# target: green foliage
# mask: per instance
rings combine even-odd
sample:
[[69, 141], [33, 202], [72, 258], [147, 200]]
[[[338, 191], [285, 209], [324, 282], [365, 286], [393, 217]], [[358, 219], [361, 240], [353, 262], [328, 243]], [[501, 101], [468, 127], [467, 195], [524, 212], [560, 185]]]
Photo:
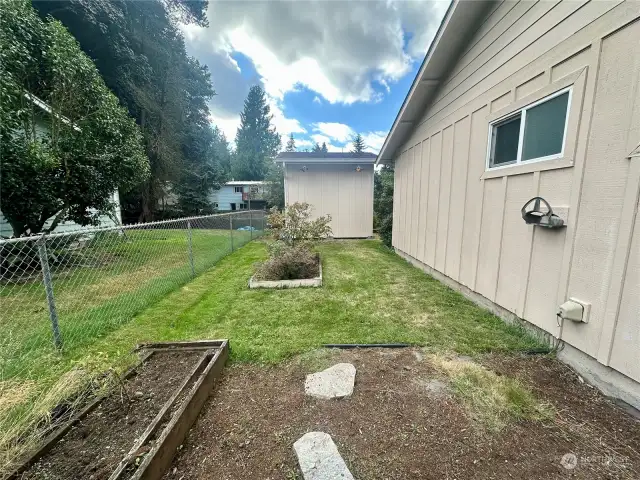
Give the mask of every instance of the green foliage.
[[382, 168], [374, 173], [374, 226], [378, 231], [382, 241], [387, 247], [391, 248], [392, 244], [393, 210], [394, 180], [394, 170], [392, 165], [383, 165]]
[[259, 86], [252, 86], [244, 103], [244, 109], [241, 113], [241, 122], [236, 135], [236, 152], [232, 159], [232, 177], [237, 180], [263, 180], [269, 167], [269, 159], [274, 159], [280, 149], [281, 141], [280, 136], [271, 124], [272, 115], [263, 89]]
[[327, 142], [323, 142], [321, 148], [321, 152], [324, 153], [328, 153], [328, 149], [326, 143]]
[[352, 148], [352, 153], [359, 154], [364, 152], [366, 148], [366, 146], [362, 137], [359, 133], [353, 137], [352, 142], [353, 150]]
[[226, 179], [226, 178], [230, 178], [231, 172], [231, 159], [232, 157], [228, 140], [222, 131], [216, 126], [214, 126], [212, 132], [213, 132], [212, 153], [214, 156]]
[[208, 193], [224, 180], [225, 167], [219, 164], [228, 160], [229, 153], [210, 147], [216, 136], [210, 129], [208, 103], [214, 94], [207, 68], [187, 55], [180, 24], [207, 25], [206, 14], [207, 1], [167, 0], [53, 0], [36, 2], [34, 6], [42, 16], [52, 15], [63, 23], [78, 40], [82, 49], [93, 58], [105, 82], [136, 119], [143, 132], [146, 150], [151, 166], [151, 176], [130, 194], [121, 198], [128, 218], [138, 220], [156, 219], [163, 198], [170, 192], [178, 195], [183, 213], [191, 213], [206, 206]]
[[318, 276], [319, 266], [319, 260], [316, 254], [311, 252], [312, 242], [330, 236], [332, 231], [329, 225], [331, 217], [327, 216], [311, 219], [311, 207], [306, 203], [295, 203], [289, 206], [283, 211], [279, 211], [276, 207], [272, 208], [267, 218], [268, 223], [275, 241], [268, 245], [269, 259], [256, 267], [256, 278], [263, 280], [283, 280], [312, 278]]
[[273, 236], [276, 240], [281, 241], [290, 246], [301, 244], [307, 244], [314, 241], [329, 237], [332, 233], [330, 225], [331, 215], [321, 216], [311, 220], [311, 206], [307, 203], [296, 202], [287, 206], [284, 211], [280, 211], [275, 207], [271, 209], [267, 219], [269, 225]]
[[293, 134], [294, 133], [291, 133], [287, 142], [286, 147], [286, 152], [294, 152], [296, 151], [295, 140]]
[[[52, 19], [43, 22], [26, 0], [0, 2], [0, 61], [3, 66], [3, 79], [0, 85], [0, 116], [2, 209], [16, 236], [42, 231], [46, 220], [55, 215], [50, 231], [62, 220], [70, 219], [82, 225], [95, 224], [99, 215], [113, 210], [109, 198], [117, 188], [124, 192], [148, 177], [149, 163], [144, 153], [139, 129], [106, 86], [91, 59], [81, 51], [76, 41], [60, 23]], [[34, 96], [45, 102], [49, 107], [41, 105]]]
[[313, 153], [321, 153], [322, 151], [322, 149], [318, 143], [316, 142], [312, 150]]
[[275, 207], [280, 210], [284, 209], [285, 204], [284, 185], [284, 169], [282, 165], [274, 162], [271, 162], [265, 178], [266, 186], [266, 192], [265, 199], [269, 208]]

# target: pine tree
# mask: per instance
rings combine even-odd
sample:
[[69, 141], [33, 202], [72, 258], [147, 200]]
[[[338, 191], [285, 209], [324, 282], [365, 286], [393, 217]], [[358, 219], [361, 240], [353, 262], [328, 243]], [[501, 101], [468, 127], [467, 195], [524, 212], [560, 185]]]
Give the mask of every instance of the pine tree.
[[293, 134], [294, 133], [291, 133], [287, 142], [286, 147], [286, 152], [294, 152], [296, 151], [295, 140]]
[[317, 143], [315, 143], [315, 144], [312, 151], [314, 153], [320, 153], [322, 150], [319, 144]]
[[275, 128], [271, 124], [272, 117], [266, 98], [264, 90], [259, 86], [252, 86], [244, 103], [244, 108], [241, 114], [241, 122], [236, 135], [236, 152], [232, 160], [232, 177], [237, 180], [263, 180], [273, 158], [277, 155], [281, 144], [281, 139]]
[[353, 148], [352, 153], [359, 154], [363, 153], [365, 150], [366, 146], [362, 137], [359, 133], [353, 138], [352, 142]]
[[321, 147], [321, 152], [324, 153], [328, 153], [328, 149], [326, 145], [326, 141], [325, 143], [324, 141]]

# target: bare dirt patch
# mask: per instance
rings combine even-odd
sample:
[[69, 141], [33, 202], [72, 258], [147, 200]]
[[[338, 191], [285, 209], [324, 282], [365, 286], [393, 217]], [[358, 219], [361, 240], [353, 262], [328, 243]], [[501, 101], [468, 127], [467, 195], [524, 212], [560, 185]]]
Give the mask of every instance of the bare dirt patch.
[[[205, 407], [165, 479], [302, 479], [292, 445], [303, 434], [310, 431], [322, 431], [330, 434], [355, 477], [363, 479], [502, 479], [521, 478], [636, 479], [640, 470], [640, 423], [583, 383], [556, 360], [527, 357], [486, 356], [478, 361], [498, 375], [514, 375], [542, 401], [553, 405], [558, 414], [544, 421], [515, 420], [498, 431], [490, 431], [475, 421], [464, 405], [447, 386], [448, 380], [417, 349], [334, 351], [327, 355], [307, 356], [273, 367], [239, 364], [228, 366], [214, 395]], [[358, 369], [353, 397], [339, 400], [318, 400], [304, 395], [304, 375], [338, 362], [352, 362]], [[578, 465], [568, 470], [561, 462], [565, 454], [575, 454]]]
[[126, 380], [93, 410], [78, 422], [51, 450], [20, 477], [22, 479], [76, 479], [80, 478], [95, 480], [107, 479], [133, 445], [137, 437], [141, 435], [165, 403], [182, 383], [202, 355], [200, 352], [179, 353], [156, 352], [139, 368], [134, 376]]

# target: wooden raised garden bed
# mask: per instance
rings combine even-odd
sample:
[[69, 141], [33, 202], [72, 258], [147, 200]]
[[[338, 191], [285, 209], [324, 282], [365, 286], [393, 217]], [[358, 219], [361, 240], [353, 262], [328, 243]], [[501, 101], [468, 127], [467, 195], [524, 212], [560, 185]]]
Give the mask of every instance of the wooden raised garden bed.
[[95, 480], [119, 480], [160, 479], [170, 465], [176, 451], [193, 424], [222, 371], [228, 356], [228, 341], [174, 342], [145, 344], [138, 347], [142, 354], [140, 363], [121, 378], [120, 386], [94, 401], [67, 422], [51, 432], [41, 447], [6, 478], [11, 479], [62, 478], [91, 478]]

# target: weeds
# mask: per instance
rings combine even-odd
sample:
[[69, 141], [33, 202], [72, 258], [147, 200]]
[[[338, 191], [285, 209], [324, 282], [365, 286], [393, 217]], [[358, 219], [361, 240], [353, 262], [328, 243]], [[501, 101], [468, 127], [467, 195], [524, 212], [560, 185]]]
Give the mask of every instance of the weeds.
[[491, 431], [499, 431], [510, 423], [520, 421], [544, 421], [552, 419], [554, 415], [554, 410], [550, 405], [538, 401], [531, 391], [515, 379], [505, 376], [501, 376], [470, 360], [451, 355], [433, 354], [428, 357], [433, 364], [448, 377], [454, 394], [462, 401], [472, 417]]

